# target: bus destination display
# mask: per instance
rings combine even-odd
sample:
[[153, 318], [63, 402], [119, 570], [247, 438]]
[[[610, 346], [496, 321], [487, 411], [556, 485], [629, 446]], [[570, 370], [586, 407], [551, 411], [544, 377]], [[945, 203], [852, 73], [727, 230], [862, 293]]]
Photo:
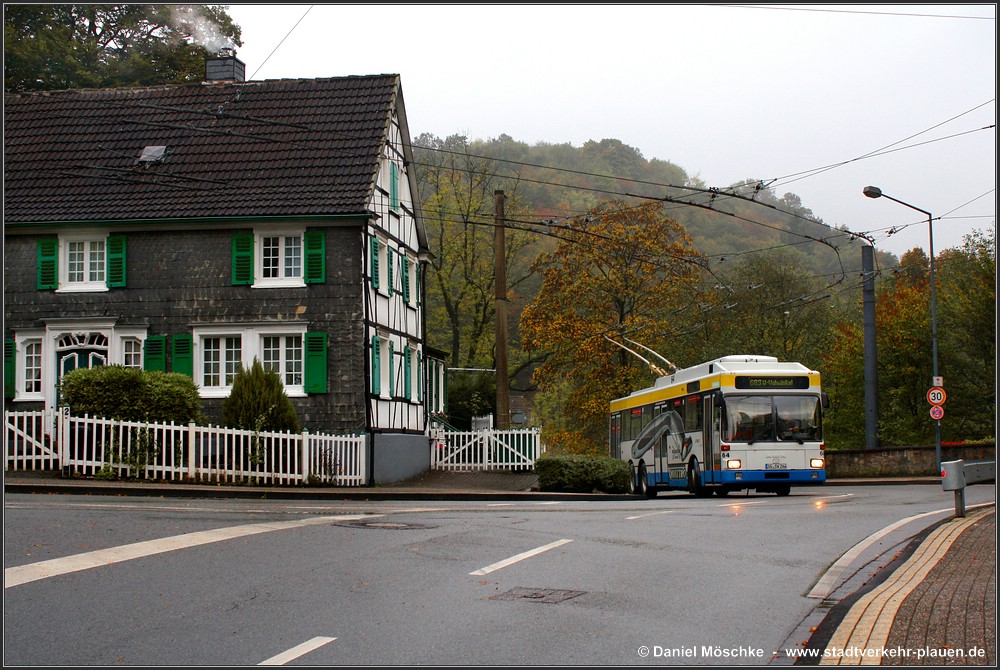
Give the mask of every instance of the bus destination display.
[[741, 375], [735, 377], [735, 388], [740, 389], [808, 389], [810, 384], [808, 376], [745, 376]]

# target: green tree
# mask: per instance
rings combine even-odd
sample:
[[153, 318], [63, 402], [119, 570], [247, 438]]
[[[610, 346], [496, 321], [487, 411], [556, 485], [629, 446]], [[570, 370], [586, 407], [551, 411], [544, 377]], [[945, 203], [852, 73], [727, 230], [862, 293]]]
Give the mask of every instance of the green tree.
[[985, 232], [977, 231], [965, 237], [962, 248], [944, 250], [936, 261], [939, 356], [939, 370], [944, 379], [947, 394], [946, 413], [942, 421], [942, 438], [949, 440], [996, 438], [996, 246], [995, 227]]
[[221, 6], [128, 4], [120, 5], [84, 4], [4, 4], [5, 91], [12, 92], [196, 82], [204, 78], [206, 55], [225, 47], [241, 47], [241, 31]]
[[808, 265], [808, 257], [796, 250], [781, 248], [742, 256], [728, 263], [710, 280], [711, 286], [704, 294], [695, 316], [687, 326], [689, 335], [679, 357], [691, 364], [731, 354], [770, 355], [784, 361], [797, 361], [815, 369], [822, 364], [822, 355], [831, 340], [834, 326], [842, 310], [835, 297], [838, 287], [838, 277], [814, 276]]
[[[948, 399], [941, 429], [943, 442], [995, 437], [995, 334], [996, 296], [995, 233], [968, 235], [963, 248], [947, 250], [935, 258], [937, 284], [939, 375], [944, 377]], [[919, 248], [904, 254], [892, 278], [880, 284], [876, 297], [876, 330], [878, 377], [878, 434], [881, 445], [928, 445], [934, 443], [935, 423], [930, 417], [926, 393], [932, 382], [933, 359], [930, 312], [929, 257]], [[858, 323], [842, 322], [824, 359], [824, 384], [833, 402], [824, 427], [829, 448], [862, 448], [865, 443], [863, 332]]]
[[664, 344], [658, 335], [669, 330], [678, 312], [690, 303], [700, 276], [699, 257], [683, 227], [665, 216], [661, 203], [651, 202], [633, 207], [622, 201], [609, 201], [558, 230], [562, 240], [555, 251], [538, 256], [535, 267], [544, 275], [541, 289], [535, 300], [525, 308], [520, 322], [524, 347], [548, 355], [533, 375], [543, 395], [550, 390], [563, 396], [559, 410], [564, 422], [542, 422], [548, 427], [566, 426], [600, 450], [606, 442], [608, 404], [613, 399], [650, 382], [652, 372], [637, 359], [605, 338], [605, 334], [638, 337], [654, 349]]

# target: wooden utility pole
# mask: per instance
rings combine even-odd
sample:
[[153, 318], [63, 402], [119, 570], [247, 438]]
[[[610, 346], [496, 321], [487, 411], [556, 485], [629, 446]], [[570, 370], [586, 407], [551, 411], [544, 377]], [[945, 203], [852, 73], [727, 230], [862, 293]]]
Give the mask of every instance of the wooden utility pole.
[[505, 264], [505, 232], [504, 191], [495, 190], [495, 306], [496, 333], [495, 342], [496, 376], [496, 427], [502, 429], [508, 428], [510, 415], [509, 402], [507, 325], [507, 298]]

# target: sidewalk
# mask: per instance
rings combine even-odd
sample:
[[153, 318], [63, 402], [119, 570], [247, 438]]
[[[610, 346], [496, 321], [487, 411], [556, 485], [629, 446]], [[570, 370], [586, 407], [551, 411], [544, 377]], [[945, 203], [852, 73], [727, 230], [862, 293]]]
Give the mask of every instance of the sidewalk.
[[[795, 665], [925, 665], [996, 666], [996, 529], [995, 506], [968, 510], [965, 518], [948, 518], [913, 538], [902, 556], [891, 562], [862, 589], [832, 606], [805, 646], [814, 656], [797, 659]], [[125, 496], [354, 500], [493, 500], [516, 501], [637, 500], [631, 495], [546, 493], [537, 491], [537, 476], [532, 472], [453, 472], [431, 471], [409, 481], [370, 487], [260, 487], [159, 482], [143, 483], [59, 477], [51, 473], [4, 472], [4, 493], [60, 493]], [[825, 485], [907, 483], [940, 484], [938, 477], [914, 479], [828, 480]]]

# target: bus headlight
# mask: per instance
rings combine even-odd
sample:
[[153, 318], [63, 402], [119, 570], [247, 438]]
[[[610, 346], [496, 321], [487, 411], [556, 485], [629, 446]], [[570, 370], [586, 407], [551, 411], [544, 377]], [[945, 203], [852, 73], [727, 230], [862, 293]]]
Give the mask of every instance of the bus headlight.
[[824, 466], [824, 458], [811, 458], [810, 461], [810, 467], [815, 468], [822, 469]]
[[727, 469], [741, 469], [741, 461], [738, 459], [731, 459], [726, 462]]

